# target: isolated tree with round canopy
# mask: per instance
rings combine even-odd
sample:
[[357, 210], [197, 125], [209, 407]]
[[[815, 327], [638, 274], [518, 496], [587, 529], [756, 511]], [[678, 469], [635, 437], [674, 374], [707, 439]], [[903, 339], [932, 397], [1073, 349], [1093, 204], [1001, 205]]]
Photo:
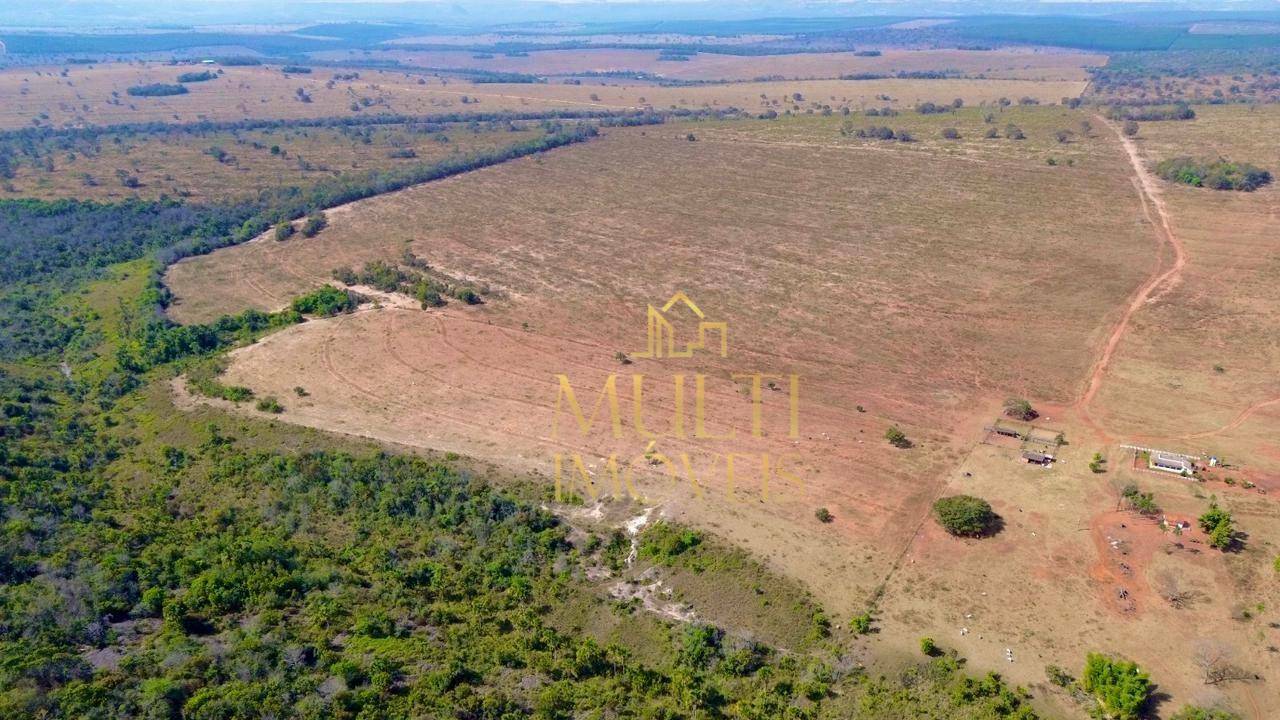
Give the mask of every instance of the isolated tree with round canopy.
[[980, 498], [966, 495], [943, 497], [933, 504], [934, 515], [941, 526], [953, 535], [978, 537], [989, 534], [997, 528], [999, 518], [988, 503]]
[[1030, 402], [1025, 399], [1019, 398], [1010, 398], [1004, 402], [1004, 411], [1007, 416], [1016, 418], [1025, 421], [1031, 421], [1038, 417], [1039, 413], [1033, 407]]
[[1151, 684], [1148, 676], [1133, 662], [1113, 658], [1097, 653], [1088, 653], [1082, 681], [1083, 688], [1093, 695], [1098, 704], [1097, 715], [1105, 720], [1135, 720], [1140, 717], [1151, 693]]

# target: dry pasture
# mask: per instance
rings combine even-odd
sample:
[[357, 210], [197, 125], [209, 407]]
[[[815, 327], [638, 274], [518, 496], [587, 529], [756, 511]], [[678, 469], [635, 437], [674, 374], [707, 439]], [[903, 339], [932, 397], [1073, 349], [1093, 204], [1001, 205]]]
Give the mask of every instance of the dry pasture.
[[[225, 67], [219, 79], [188, 84], [188, 94], [158, 97], [127, 96], [129, 86], [157, 83], [174, 83], [179, 74], [207, 69], [201, 66], [138, 62], [62, 67], [25, 67], [0, 70], [0, 96], [8, 100], [0, 108], [0, 128], [11, 129], [35, 125], [66, 126], [161, 122], [234, 121], [253, 118], [294, 119], [384, 113], [417, 114], [446, 114], [471, 111], [532, 110], [597, 106], [571, 97], [540, 97], [523, 94], [511, 86], [476, 87], [469, 83], [405, 73], [356, 68], [314, 68], [311, 74], [284, 75], [278, 66]], [[358, 73], [358, 79], [336, 80], [333, 76]], [[312, 100], [304, 103], [296, 93], [301, 88]]]
[[[661, 380], [676, 372], [708, 375], [708, 429], [716, 434], [750, 429], [751, 387], [731, 373], [757, 371], [802, 376], [802, 438], [791, 439], [774, 423], [761, 439], [659, 438], [660, 453], [785, 453], [801, 484], [774, 483], [767, 501], [750, 478], [731, 491], [710, 472], [698, 488], [645, 473], [639, 486], [673, 515], [721, 533], [807, 585], [842, 616], [875, 603], [884, 633], [870, 643], [892, 653], [910, 652], [921, 634], [960, 650], [974, 664], [1043, 690], [1045, 663], [1077, 669], [1088, 650], [1119, 652], [1148, 666], [1173, 703], [1225, 701], [1255, 719], [1278, 700], [1263, 682], [1206, 686], [1194, 659], [1198, 639], [1209, 634], [1229, 646], [1237, 661], [1264, 676], [1273, 675], [1274, 540], [1280, 521], [1274, 502], [1253, 490], [1130, 469], [1116, 443], [1134, 437], [1178, 438], [1201, 419], [1226, 423], [1270, 394], [1272, 296], [1267, 277], [1274, 190], [1245, 195], [1160, 187], [1191, 261], [1178, 278], [1135, 312], [1089, 408], [1093, 426], [1075, 412], [1099, 351], [1139, 286], [1171, 261], [1150, 225], [1155, 215], [1114, 132], [1093, 115], [1055, 107], [1014, 107], [883, 118], [801, 116], [772, 121], [705, 123], [610, 131], [600, 140], [349, 205], [313, 240], [263, 240], [179, 263], [166, 278], [179, 297], [173, 316], [195, 322], [247, 307], [272, 308], [325, 279], [333, 266], [396, 259], [407, 248], [440, 268], [501, 290], [486, 306], [425, 311], [401, 304], [303, 324], [236, 352], [225, 380], [286, 399], [284, 421], [477, 456], [550, 479], [553, 452], [583, 451], [597, 480], [606, 482], [605, 455], [637, 456], [646, 445], [637, 438], [551, 436], [557, 372], [597, 389], [609, 373], [643, 373], [651, 430], [677, 401]], [[1267, 165], [1269, 112], [1225, 107], [1190, 123], [1143, 123], [1139, 146], [1146, 157], [1197, 150]], [[641, 359], [645, 305], [687, 290], [711, 318], [729, 321], [731, 356], [678, 361]], [[1048, 471], [1021, 463], [1015, 450], [977, 444], [1008, 395], [1030, 396], [1070, 441]], [[1119, 489], [1130, 481], [1153, 493], [1165, 512], [1194, 519], [1216, 494], [1248, 534], [1244, 552], [1224, 555], [1206, 547], [1198, 530], [1178, 539], [1119, 506]], [[934, 497], [959, 491], [989, 498], [1006, 523], [1000, 536], [982, 541], [950, 538], [927, 518]], [[1215, 439], [1229, 458], [1265, 469], [1277, 421], [1263, 405]], [[912, 144], [859, 139], [841, 132], [881, 123], [915, 134]], [[1190, 607], [1175, 608], [1161, 595], [1171, 578], [1196, 594]], [[898, 451], [881, 439], [889, 423], [903, 428], [917, 446]], [[786, 395], [764, 391], [766, 416], [775, 422]], [[984, 137], [1011, 124], [1024, 129], [1026, 141]], [[1095, 450], [1108, 456], [1107, 473], [1094, 474], [1085, 466]], [[829, 526], [813, 520], [817, 506], [836, 516]], [[1227, 370], [1213, 374], [1206, 346]], [[1166, 376], [1188, 377], [1173, 395]], [[943, 139], [943, 127], [956, 127], [960, 140]], [[1218, 323], [1224, 335], [1202, 337]]]
[[[806, 112], [820, 105], [861, 107], [887, 104], [910, 105], [923, 101], [948, 102], [958, 97], [970, 104], [992, 103], [998, 99], [1030, 97], [1046, 103], [1080, 95], [1086, 86], [1083, 80], [1036, 81], [1024, 80], [939, 80], [793, 81], [773, 83], [736, 83], [690, 87], [660, 87], [645, 83], [604, 81], [572, 85], [552, 83], [476, 83], [421, 73], [315, 67], [311, 74], [285, 76], [277, 66], [223, 67], [224, 74], [214, 80], [188, 84], [188, 94], [162, 97], [133, 97], [126, 94], [128, 86], [175, 82], [177, 75], [202, 67], [136, 63], [68, 67], [29, 67], [0, 70], [0, 96], [9, 100], [0, 108], [0, 129], [156, 122], [234, 121], [252, 118], [309, 118], [392, 113], [422, 115], [508, 111], [531, 112], [551, 109], [728, 108]], [[358, 80], [334, 80], [334, 74], [359, 73]], [[309, 103], [299, 100], [298, 89], [312, 99]], [[797, 92], [808, 101], [794, 101]]]
[[[304, 185], [341, 174], [360, 173], [442, 160], [454, 154], [490, 150], [541, 135], [535, 123], [517, 122], [513, 132], [506, 123], [482, 124], [454, 123], [429, 132], [404, 125], [382, 125], [347, 128], [306, 127], [206, 132], [170, 132], [100, 136], [93, 139], [57, 139], [37, 144], [38, 157], [17, 155], [13, 178], [7, 181], [10, 195], [48, 199], [71, 197], [112, 202], [129, 198], [185, 197], [197, 202], [251, 196], [270, 188]], [[133, 177], [141, 184], [130, 188], [120, 177]], [[409, 158], [393, 156], [411, 150], [415, 155]], [[218, 148], [227, 154], [219, 160], [215, 152]]]
[[[1122, 441], [1137, 438], [1184, 452], [1220, 455], [1254, 475], [1254, 481], [1280, 488], [1280, 376], [1280, 289], [1274, 281], [1280, 268], [1280, 189], [1273, 184], [1252, 193], [1228, 192], [1183, 186], [1159, 181], [1172, 229], [1186, 250], [1187, 266], [1158, 292], [1135, 318], [1129, 335], [1119, 348], [1111, 376], [1100, 390], [1096, 412], [1107, 432]], [[1146, 163], [1184, 155], [1207, 158], [1225, 157], [1280, 172], [1280, 151], [1272, 140], [1280, 126], [1280, 110], [1275, 106], [1197, 107], [1198, 118], [1190, 121], [1142, 123], [1137, 144]]]
[[[910, 653], [921, 635], [934, 638], [943, 648], [954, 648], [978, 667], [989, 668], [1071, 706], [1066, 694], [1046, 683], [1044, 666], [1056, 663], [1078, 677], [1086, 652], [1103, 651], [1137, 660], [1170, 699], [1158, 706], [1162, 718], [1186, 703], [1229, 706], [1250, 720], [1263, 720], [1280, 699], [1274, 684], [1276, 632], [1271, 626], [1280, 597], [1272, 567], [1280, 525], [1280, 506], [1256, 492], [1130, 468], [1132, 455], [1094, 441], [1090, 429], [1053, 408], [1048, 425], [1065, 430], [1070, 444], [1060, 449], [1059, 462], [1049, 469], [1023, 463], [1015, 450], [980, 444], [948, 474], [944, 494], [966, 493], [989, 499], [1005, 523], [997, 537], [980, 540], [951, 538], [934, 523], [926, 523], [899, 564], [881, 602], [883, 632], [874, 643], [881, 648]], [[1214, 494], [1250, 537], [1242, 553], [1223, 553], [1209, 547], [1195, 520], [1207, 507]], [[1266, 678], [1262, 681], [1207, 685], [1195, 654], [1207, 640], [1229, 649], [1234, 663]], [[1148, 518], [1128, 510], [1120, 500], [1120, 489], [1131, 482], [1153, 495], [1162, 513]], [[1178, 535], [1159, 526], [1160, 516], [1191, 520], [1193, 528]], [[1091, 473], [1087, 464], [1096, 450], [1109, 459], [1104, 474]], [[1177, 606], [1168, 599], [1175, 591], [1181, 599]]]
[[362, 51], [338, 51], [317, 53], [317, 57], [339, 62], [350, 62], [371, 57], [419, 67], [465, 68], [544, 75], [570, 75], [587, 72], [644, 72], [671, 79], [709, 81], [723, 80], [740, 81], [766, 77], [799, 78], [831, 78], [862, 73], [893, 74], [900, 72], [936, 71], [1003, 79], [1086, 81], [1086, 67], [1106, 65], [1107, 56], [1089, 53], [1038, 49], [1005, 49], [981, 51], [943, 50], [912, 50], [884, 48], [879, 56], [861, 56], [851, 52], [811, 53], [755, 56], [699, 52], [682, 61], [662, 60], [658, 50], [606, 49], [544, 50], [520, 56], [447, 50], [379, 50], [367, 55]]
[[[755, 448], [796, 453], [806, 485], [769, 503], [680, 502], [680, 509], [804, 578], [841, 612], [869, 598], [921, 514], [942, 469], [960, 457], [949, 430], [970, 423], [972, 406], [1012, 392], [1067, 398], [1075, 393], [1106, 318], [1142, 275], [1151, 244], [1113, 139], [1101, 134], [1059, 147], [1051, 129], [1084, 116], [1057, 108], [1007, 110], [1030, 135], [1025, 141], [983, 139], [981, 112], [898, 118], [925, 140], [915, 143], [886, 143], [842, 136], [840, 117], [613, 130], [599, 141], [351, 205], [332, 214], [331, 227], [307, 242], [262, 240], [177, 264], [165, 278], [179, 298], [171, 313], [186, 322], [248, 307], [272, 308], [327, 278], [335, 266], [397, 259], [406, 248], [447, 272], [491, 284], [505, 295], [479, 308], [385, 309], [302, 325], [238, 353], [226, 379], [283, 397], [297, 384], [311, 393], [284, 413], [285, 420], [474, 454], [548, 473], [555, 443], [548, 441], [558, 371], [596, 388], [608, 372], [663, 374], [658, 360], [621, 366], [613, 356], [643, 346], [644, 307], [682, 289], [731, 326], [730, 359], [702, 359], [692, 366], [713, 377], [713, 428], [743, 427], [751, 389], [728, 378], [731, 372], [797, 373], [803, 378], [803, 437], [794, 442], [773, 432]], [[920, 447], [898, 452], [880, 437], [891, 422], [903, 426]], [[642, 450], [594, 438], [575, 446], [588, 451]], [[822, 504], [837, 516], [834, 528], [815, 527], [811, 513]], [[671, 409], [671, 391], [655, 380], [653, 403]], [[1075, 165], [1048, 166], [1049, 153], [1076, 152]], [[937, 131], [953, 122], [967, 139], [944, 142]], [[1083, 267], [1096, 281], [1076, 282]]]

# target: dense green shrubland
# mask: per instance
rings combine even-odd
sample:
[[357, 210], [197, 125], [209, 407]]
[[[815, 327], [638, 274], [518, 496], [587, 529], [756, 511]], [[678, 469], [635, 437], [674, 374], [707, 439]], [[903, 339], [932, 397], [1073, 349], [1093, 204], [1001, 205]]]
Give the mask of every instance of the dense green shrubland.
[[1178, 157], [1159, 162], [1156, 166], [1156, 174], [1166, 180], [1196, 187], [1204, 187], [1220, 190], [1234, 190], [1250, 192], [1270, 183], [1273, 179], [1270, 172], [1247, 163], [1239, 163], [1220, 158], [1213, 160], [1196, 160], [1189, 157]]
[[187, 88], [180, 84], [156, 83], [133, 86], [128, 87], [126, 91], [129, 96], [146, 97], [171, 96], [185, 94], [189, 92]]
[[1108, 117], [1115, 120], [1152, 121], [1193, 120], [1196, 116], [1195, 112], [1187, 103], [1176, 103], [1172, 105], [1119, 105], [1111, 107], [1107, 110]]
[[216, 73], [209, 71], [196, 71], [179, 74], [176, 80], [180, 83], [195, 83], [209, 81], [218, 78]]
[[353, 311], [363, 299], [359, 294], [329, 286], [324, 286], [292, 300], [291, 306], [294, 311], [306, 315], [315, 315], [326, 317]]

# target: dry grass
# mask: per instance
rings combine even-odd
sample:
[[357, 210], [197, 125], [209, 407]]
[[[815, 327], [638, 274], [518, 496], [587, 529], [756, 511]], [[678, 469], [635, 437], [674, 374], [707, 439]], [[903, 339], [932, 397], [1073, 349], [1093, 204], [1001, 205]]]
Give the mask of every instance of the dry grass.
[[[910, 531], [942, 468], [958, 456], [948, 431], [967, 422], [973, 403], [996, 402], [1009, 392], [1070, 397], [1087, 369], [1102, 320], [1139, 280], [1150, 245], [1113, 141], [1102, 135], [1074, 143], [1075, 166], [1049, 167], [1044, 158], [1062, 151], [1048, 129], [1084, 116], [1044, 108], [1007, 111], [1031, 136], [1024, 142], [980, 139], [983, 120], [976, 109], [954, 118], [903, 116], [900, 123], [931, 139], [908, 145], [843, 138], [838, 117], [703, 125], [689, 143], [683, 126], [613, 131], [604, 140], [355, 204], [331, 215], [331, 227], [312, 240], [257, 242], [179, 264], [168, 274], [180, 320], [199, 320], [245, 306], [272, 307], [325, 278], [334, 266], [397, 258], [406, 247], [448, 272], [489, 282], [507, 295], [480, 309], [372, 311], [283, 333], [237, 355], [228, 379], [278, 394], [300, 383], [312, 393], [283, 416], [295, 422], [475, 454], [549, 473], [549, 430], [555, 373], [568, 372], [589, 386], [611, 371], [663, 374], [663, 364], [644, 360], [623, 368], [612, 356], [643, 345], [643, 308], [682, 288], [731, 325], [731, 358], [697, 363], [713, 380], [715, 430], [743, 426], [747, 389], [728, 378], [742, 369], [801, 374], [804, 386], [804, 437], [794, 443], [775, 432], [749, 450], [794, 453], [806, 487], [782, 490], [770, 503], [673, 500], [689, 518], [716, 528], [817, 587], [835, 577], [841, 584], [817, 590], [842, 611], [868, 596]], [[920, 447], [900, 453], [880, 438], [889, 423], [900, 424]], [[633, 455], [643, 449], [593, 438], [567, 446]], [[958, 124], [969, 139], [943, 142], [935, 133], [944, 124]], [[837, 523], [819, 527], [811, 515], [818, 504], [831, 508]], [[652, 402], [671, 408], [670, 389], [655, 383]], [[675, 440], [670, 452], [701, 448]]]
[[[1028, 96], [1050, 103], [1082, 92], [1086, 83], [1078, 80], [1039, 82], [1024, 80], [944, 80], [800, 81], [780, 83], [748, 83], [680, 88], [668, 88], [632, 83], [582, 84], [481, 84], [406, 73], [360, 70], [358, 80], [330, 82], [334, 74], [348, 71], [317, 67], [311, 75], [286, 76], [273, 67], [229, 67], [219, 79], [189, 85], [189, 94], [163, 97], [129, 97], [125, 91], [132, 85], [174, 81], [179, 73], [193, 69], [156, 64], [107, 64], [70, 68], [62, 78], [59, 68], [20, 68], [0, 71], [0, 96], [9, 100], [0, 107], [0, 128], [150, 122], [234, 121], [249, 118], [302, 118], [367, 115], [377, 113], [431, 114], [559, 109], [594, 109], [739, 107], [754, 110], [795, 108], [803, 113], [812, 103], [859, 106], [885, 104], [877, 98], [886, 95], [905, 105], [922, 101], [949, 102], [958, 96], [971, 104]], [[811, 102], [783, 106], [781, 100], [799, 92]], [[313, 101], [301, 102], [295, 94], [300, 87]]]
[[[260, 191], [281, 186], [302, 185], [346, 173], [361, 173], [441, 160], [453, 154], [492, 149], [533, 137], [541, 132], [529, 123], [516, 123], [520, 130], [512, 132], [506, 123], [487, 125], [452, 124], [432, 132], [416, 131], [401, 124], [344, 129], [326, 128], [288, 128], [218, 132], [181, 132], [107, 136], [94, 139], [41, 144], [39, 159], [24, 158], [9, 183], [11, 195], [49, 199], [71, 197], [111, 202], [129, 198], [184, 197], [199, 202], [255, 195]], [[129, 188], [118, 178], [121, 171], [141, 181], [141, 187]], [[392, 157], [392, 152], [413, 150], [414, 158]], [[212, 151], [218, 147], [230, 156], [219, 160]]]
[[[1111, 377], [1103, 386], [1098, 398], [1108, 430], [1123, 437], [1143, 437], [1189, 452], [1219, 454], [1263, 474], [1263, 478], [1280, 484], [1280, 401], [1250, 411], [1252, 407], [1280, 398], [1280, 345], [1275, 341], [1280, 328], [1280, 289], [1274, 281], [1280, 268], [1280, 249], [1274, 240], [1280, 235], [1280, 190], [1274, 184], [1254, 193], [1223, 192], [1162, 183], [1162, 191], [1172, 217], [1173, 230], [1186, 246], [1189, 264], [1176, 283], [1166, 288], [1135, 318], [1132, 332], [1121, 346]], [[1197, 107], [1198, 118], [1190, 122], [1142, 123], [1139, 146], [1149, 162], [1181, 155], [1209, 157], [1223, 156], [1280, 172], [1280, 152], [1273, 140], [1280, 127], [1280, 110], [1273, 106]]]
[[[702, 471], [707, 453], [788, 453], [804, 484], [777, 484], [763, 502], [754, 464], [744, 458], [734, 492], [712, 471], [699, 490], [644, 474], [640, 487], [675, 516], [712, 529], [806, 584], [840, 615], [864, 608], [880, 589], [881, 656], [906, 655], [923, 634], [1020, 684], [1042, 683], [1045, 663], [1077, 669], [1088, 650], [1115, 652], [1137, 659], [1178, 703], [1224, 699], [1256, 718], [1279, 701], [1273, 688], [1257, 683], [1205, 689], [1194, 661], [1196, 639], [1210, 634], [1231, 646], [1239, 662], [1268, 673], [1271, 609], [1280, 602], [1270, 566], [1280, 519], [1276, 504], [1255, 491], [1140, 472], [1064, 408], [1079, 397], [1097, 352], [1131, 294], [1158, 266], [1157, 246], [1120, 144], [1099, 121], [1088, 135], [1079, 126], [1089, 115], [1059, 108], [1012, 108], [985, 123], [986, 108], [939, 116], [850, 117], [852, 127], [885, 123], [921, 138], [905, 145], [842, 136], [840, 116], [615, 130], [598, 141], [354, 204], [334, 213], [332, 227], [313, 240], [262, 241], [180, 263], [168, 273], [181, 320], [199, 320], [248, 306], [271, 308], [325, 277], [332, 266], [398, 257], [406, 247], [448, 272], [494, 284], [504, 295], [479, 308], [372, 309], [335, 320], [309, 322], [236, 353], [227, 380], [283, 397], [300, 384], [311, 394], [288, 405], [284, 421], [416, 446], [463, 452], [546, 478], [555, 450], [637, 455], [645, 443], [601, 437], [550, 437], [555, 373], [568, 373], [581, 388], [598, 387], [606, 373], [644, 373], [650, 428], [665, 429], [674, 394], [657, 380], [677, 371], [708, 374], [710, 431], [749, 430], [749, 387], [729, 376], [744, 370], [802, 375], [802, 438], [791, 440], [774, 424], [765, 437], [720, 441], [662, 438], [659, 452], [689, 452]], [[1136, 313], [1091, 410], [1106, 431], [1172, 438], [1226, 421], [1274, 390], [1274, 246], [1275, 189], [1247, 195], [1164, 188], [1175, 229], [1191, 256], [1181, 281]], [[1274, 111], [1214, 107], [1193, 123], [1143, 124], [1142, 147], [1149, 156], [1219, 153], [1275, 168]], [[638, 350], [643, 341], [643, 307], [687, 289], [711, 316], [730, 322], [731, 357], [618, 364], [613, 353]], [[1206, 548], [1198, 531], [1174, 539], [1147, 520], [1117, 511], [1118, 487], [1136, 481], [1171, 515], [1195, 518], [1215, 492], [1249, 536], [1245, 552], [1226, 556]], [[1028, 395], [1070, 442], [1049, 471], [1020, 463], [1014, 450], [975, 444], [1007, 395]], [[1006, 521], [1002, 534], [983, 541], [949, 538], [927, 519], [933, 497], [961, 491], [986, 497]], [[1278, 460], [1275, 409], [1261, 409], [1212, 442], [1251, 467]], [[1159, 594], [1170, 575], [1197, 593], [1188, 608], [1173, 608]], [[889, 423], [900, 425], [918, 446], [895, 451], [880, 438]], [[1027, 140], [985, 139], [986, 127], [1021, 126]], [[1086, 464], [1099, 449], [1109, 456], [1107, 475], [1092, 474]], [[781, 400], [766, 392], [766, 418], [775, 419]], [[836, 517], [829, 526], [812, 519], [820, 505]], [[1068, 144], [1053, 138], [1059, 128], [1077, 131]], [[943, 127], [957, 127], [961, 140], [942, 140]]]
[[[426, 84], [418, 84], [419, 75], [362, 69], [316, 68], [312, 74], [285, 76], [278, 67], [227, 67], [219, 79], [187, 85], [188, 94], [163, 97], [133, 97], [126, 94], [128, 86], [152, 83], [174, 83], [177, 75], [200, 67], [138, 63], [71, 67], [63, 78], [55, 67], [16, 68], [0, 71], [0, 96], [8, 99], [0, 108], [0, 128], [23, 128], [34, 124], [65, 125], [155, 122], [235, 121], [250, 118], [309, 118], [383, 113], [436, 114], [472, 111], [529, 110], [591, 106], [596, 104], [567, 98], [527, 96], [519, 92], [522, 86], [481, 86], [424, 77]], [[335, 74], [358, 73], [359, 79], [330, 81]], [[301, 102], [295, 93], [301, 87], [313, 101]]]
[[[996, 542], [966, 542], [949, 539], [927, 524], [890, 583], [884, 605], [892, 627], [890, 646], [917, 634], [947, 637], [967, 656], [985, 665], [1004, 665], [1010, 678], [1031, 683], [1044, 662], [1077, 664], [1085, 652], [1102, 648], [1139, 660], [1176, 702], [1227, 703], [1251, 718], [1261, 718], [1280, 701], [1274, 688], [1254, 681], [1207, 687], [1194, 657], [1201, 638], [1212, 638], [1230, 649], [1236, 663], [1265, 677], [1275, 661], [1270, 626], [1279, 597], [1274, 580], [1275, 539], [1280, 531], [1280, 509], [1272, 499], [1240, 484], [1247, 478], [1272, 491], [1280, 487], [1280, 407], [1275, 338], [1280, 297], [1274, 287], [1277, 192], [1273, 187], [1251, 194], [1215, 192], [1160, 183], [1173, 231], [1187, 251], [1187, 266], [1134, 315], [1089, 412], [1108, 438], [1096, 438], [1092, 428], [1058, 417], [1072, 442], [1052, 471], [1021, 465], [1009, 452], [980, 446], [952, 474], [947, 490], [990, 497], [1008, 525]], [[1194, 122], [1143, 123], [1139, 145], [1150, 163], [1175, 155], [1222, 156], [1275, 168], [1280, 159], [1272, 142], [1280, 116], [1273, 108], [1207, 107]], [[1248, 536], [1244, 551], [1227, 555], [1208, 548], [1198, 528], [1176, 537], [1135, 514], [1117, 512], [1119, 488], [1131, 482], [1152, 493], [1165, 514], [1194, 521], [1215, 495]], [[1205, 484], [1137, 469], [1115, 443], [1126, 442], [1226, 457], [1232, 466], [1208, 474]], [[1171, 582], [1191, 594], [1185, 607], [1175, 607], [1163, 596]], [[1086, 464], [1097, 449], [1108, 455], [1107, 475], [1090, 473]], [[1016, 665], [1003, 662], [1004, 647], [1015, 648]], [[1167, 249], [1159, 260], [1164, 268], [1172, 263]]]
[[[1015, 451], [981, 444], [950, 473], [946, 494], [968, 493], [989, 499], [1005, 523], [999, 536], [981, 541], [952, 538], [931, 521], [926, 523], [888, 585], [881, 606], [884, 630], [875, 643], [880, 650], [911, 651], [918, 636], [934, 637], [942, 647], [955, 648], [976, 667], [993, 668], [1013, 682], [1050, 692], [1044, 673], [1045, 664], [1057, 664], [1078, 676], [1087, 652], [1103, 651], [1135, 659], [1171, 698], [1161, 709], [1163, 714], [1188, 702], [1210, 705], [1223, 701], [1251, 719], [1268, 717], [1264, 710], [1280, 702], [1276, 688], [1269, 683], [1240, 683], [1212, 688], [1205, 686], [1193, 655], [1202, 638], [1215, 638], [1234, 649], [1238, 663], [1269, 677], [1273, 661], [1268, 623], [1280, 598], [1270, 566], [1280, 525], [1280, 507], [1251, 492], [1221, 486], [1206, 488], [1180, 478], [1131, 470], [1125, 453], [1112, 449], [1108, 472], [1097, 476], [1086, 467], [1094, 451], [1106, 449], [1090, 443], [1088, 428], [1056, 417], [1052, 424], [1064, 430], [1072, 444], [1061, 449], [1060, 462], [1050, 469], [1024, 464]], [[1209, 492], [1215, 492], [1249, 534], [1251, 547], [1236, 556], [1210, 549], [1198, 527], [1178, 537], [1161, 529], [1155, 520], [1118, 510], [1119, 488], [1131, 481], [1153, 494], [1158, 505], [1172, 517], [1194, 519], [1207, 508]], [[1193, 593], [1193, 600], [1183, 608], [1173, 607], [1160, 593], [1168, 577]], [[1232, 620], [1233, 608], [1250, 607], [1252, 620]], [[1014, 650], [1014, 663], [1007, 662], [1005, 648]]]
[[367, 57], [362, 51], [319, 53], [320, 57], [340, 62], [371, 57], [424, 67], [484, 69], [489, 71], [563, 75], [586, 72], [644, 72], [682, 80], [750, 80], [762, 77], [805, 78], [830, 78], [861, 73], [889, 74], [918, 71], [944, 71], [991, 78], [1035, 80], [1087, 80], [1086, 67], [1106, 65], [1106, 56], [1088, 53], [1022, 49], [1005, 49], [985, 51], [883, 49], [879, 57], [865, 57], [849, 52], [754, 56], [696, 53], [686, 61], [663, 61], [658, 50], [583, 49], [540, 51], [514, 57], [498, 53], [490, 57], [478, 57], [471, 51], [420, 51], [398, 50], [375, 51]]

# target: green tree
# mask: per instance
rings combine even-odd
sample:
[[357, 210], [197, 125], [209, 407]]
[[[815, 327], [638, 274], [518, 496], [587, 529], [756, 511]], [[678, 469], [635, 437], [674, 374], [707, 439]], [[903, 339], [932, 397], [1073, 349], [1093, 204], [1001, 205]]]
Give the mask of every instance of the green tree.
[[1089, 468], [1094, 473], [1102, 473], [1106, 471], [1105, 466], [1106, 460], [1101, 452], [1095, 452], [1089, 464]]
[[1201, 529], [1208, 534], [1210, 546], [1223, 551], [1232, 549], [1238, 544], [1239, 538], [1231, 513], [1220, 507], [1214, 500], [1207, 511], [1198, 518], [1198, 522]]
[[357, 294], [347, 290], [337, 288], [330, 285], [326, 285], [294, 299], [291, 305], [292, 309], [302, 314], [329, 317], [339, 314], [354, 311], [363, 298]]
[[886, 431], [884, 437], [889, 443], [899, 448], [908, 448], [912, 446], [912, 442], [907, 437], [900, 429], [895, 426], [890, 426]]
[[280, 241], [286, 240], [294, 235], [295, 230], [292, 224], [287, 221], [281, 221], [274, 226], [273, 236], [275, 240]]
[[1004, 404], [1004, 412], [1007, 416], [1026, 421], [1030, 421], [1038, 417], [1038, 413], [1027, 399], [1019, 398], [1008, 398]]
[[272, 396], [268, 396], [257, 401], [256, 406], [259, 411], [268, 412], [274, 414], [282, 413], [284, 409], [277, 399]]
[[933, 504], [933, 513], [939, 524], [951, 534], [959, 536], [982, 536], [990, 533], [997, 528], [999, 519], [997, 515], [986, 501], [976, 497], [965, 495], [942, 497]]
[[325, 215], [322, 211], [317, 211], [308, 215], [302, 227], [302, 233], [305, 237], [310, 238], [316, 235], [327, 226], [327, 219]]
[[1140, 670], [1134, 662], [1109, 657], [1099, 653], [1091, 653], [1087, 656], [1082, 681], [1083, 690], [1092, 694], [1098, 705], [1098, 715], [1107, 720], [1138, 720], [1151, 694], [1151, 684], [1148, 675]]
[[1154, 515], [1159, 513], [1160, 509], [1154, 501], [1153, 493], [1150, 492], [1144, 493], [1140, 491], [1136, 484], [1130, 483], [1122, 490], [1122, 497], [1126, 504], [1132, 509], [1144, 515]]
[[704, 669], [719, 655], [721, 646], [722, 632], [716, 628], [709, 625], [697, 624], [686, 626], [680, 641], [677, 662], [692, 669]]

